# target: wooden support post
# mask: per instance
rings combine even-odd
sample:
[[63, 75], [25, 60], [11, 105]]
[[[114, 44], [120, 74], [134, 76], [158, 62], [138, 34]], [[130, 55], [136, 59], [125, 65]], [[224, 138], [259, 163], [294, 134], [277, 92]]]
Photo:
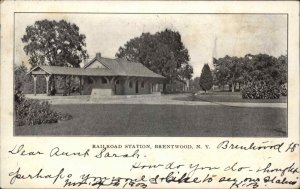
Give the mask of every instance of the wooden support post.
[[166, 83], [163, 83], [163, 92], [167, 91], [166, 90]]
[[36, 88], [37, 80], [37, 76], [36, 75], [32, 75], [32, 76], [34, 80], [34, 96], [36, 96]]
[[82, 94], [82, 76], [79, 76], [79, 92], [81, 96]]
[[[112, 87], [113, 87], [115, 79], [115, 77], [113, 77], [110, 79], [107, 78], [108, 84]], [[106, 78], [106, 77], [105, 76], [105, 78]]]
[[153, 94], [155, 91], [155, 86], [154, 82], [151, 82], [151, 90]]
[[155, 92], [154, 91], [153, 88], [153, 83], [151, 81], [150, 85], [151, 89], [151, 93]]
[[67, 80], [67, 76], [63, 76], [64, 78], [64, 96], [68, 95], [67, 94], [67, 90], [66, 92], [67, 88], [67, 83], [66, 85]]
[[103, 78], [106, 80], [106, 84], [110, 84], [110, 81], [108, 77], [104, 76]]
[[49, 95], [49, 79], [51, 75], [45, 75], [46, 81], [46, 94]]
[[68, 94], [70, 97], [71, 91], [71, 89], [70, 91], [71, 87], [71, 76], [68, 76]]
[[53, 88], [56, 94], [56, 77], [57, 79], [56, 75], [53, 75], [52, 80], [53, 78]]
[[115, 95], [116, 93], [114, 85], [115, 87], [115, 77], [112, 77], [109, 81], [110, 86], [112, 91], [112, 95]]

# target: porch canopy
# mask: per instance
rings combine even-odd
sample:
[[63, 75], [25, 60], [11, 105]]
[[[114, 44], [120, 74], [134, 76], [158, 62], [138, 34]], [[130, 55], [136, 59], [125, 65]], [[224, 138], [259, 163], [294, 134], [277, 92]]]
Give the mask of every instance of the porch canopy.
[[79, 91], [81, 95], [82, 77], [89, 76], [96, 76], [103, 77], [111, 83], [118, 77], [125, 77], [130, 80], [130, 79], [139, 78], [150, 79], [157, 82], [164, 82], [166, 78], [162, 76], [153, 72], [140, 63], [129, 62], [129, 61], [122, 59], [115, 59], [101, 58], [101, 63], [105, 66], [102, 68], [89, 68], [92, 61], [82, 68], [78, 68], [57, 66], [53, 66], [41, 65], [37, 66], [30, 70], [27, 74], [31, 75], [34, 79], [34, 93], [36, 96], [36, 84], [37, 76], [41, 75], [45, 77], [46, 81], [46, 93], [49, 94], [49, 81], [50, 77], [55, 76], [60, 76], [69, 77], [74, 76], [79, 77], [80, 84]]

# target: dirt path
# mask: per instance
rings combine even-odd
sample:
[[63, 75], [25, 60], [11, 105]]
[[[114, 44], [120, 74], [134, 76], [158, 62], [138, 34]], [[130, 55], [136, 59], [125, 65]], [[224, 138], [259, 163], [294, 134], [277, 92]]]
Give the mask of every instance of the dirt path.
[[179, 105], [188, 105], [197, 106], [201, 105], [208, 106], [206, 105], [220, 106], [243, 107], [248, 107], [263, 108], [267, 107], [272, 108], [287, 108], [287, 103], [256, 103], [234, 102], [218, 102], [196, 101], [191, 101], [185, 100], [188, 94], [178, 94], [174, 95], [166, 95], [158, 96], [152, 97], [154, 96], [146, 97], [145, 96], [139, 97], [133, 97], [123, 98], [125, 97], [115, 98], [117, 97], [109, 98], [110, 97], [104, 98], [90, 99], [90, 96], [86, 95], [82, 96], [53, 96], [37, 95], [39, 96], [27, 95], [26, 97], [34, 99], [46, 100], [52, 104], [156, 104]]

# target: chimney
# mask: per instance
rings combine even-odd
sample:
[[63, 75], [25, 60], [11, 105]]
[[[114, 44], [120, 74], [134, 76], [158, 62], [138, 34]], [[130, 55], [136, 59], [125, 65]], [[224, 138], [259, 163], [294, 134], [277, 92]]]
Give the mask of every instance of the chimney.
[[96, 56], [97, 60], [99, 58], [101, 58], [101, 53], [99, 51], [97, 54], [96, 52]]

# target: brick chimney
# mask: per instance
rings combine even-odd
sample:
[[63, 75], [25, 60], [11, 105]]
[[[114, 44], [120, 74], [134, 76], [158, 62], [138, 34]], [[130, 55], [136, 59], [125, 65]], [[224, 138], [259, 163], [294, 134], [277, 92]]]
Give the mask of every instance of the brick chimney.
[[96, 56], [97, 60], [99, 58], [101, 58], [101, 53], [99, 51], [97, 54], [96, 52]]

